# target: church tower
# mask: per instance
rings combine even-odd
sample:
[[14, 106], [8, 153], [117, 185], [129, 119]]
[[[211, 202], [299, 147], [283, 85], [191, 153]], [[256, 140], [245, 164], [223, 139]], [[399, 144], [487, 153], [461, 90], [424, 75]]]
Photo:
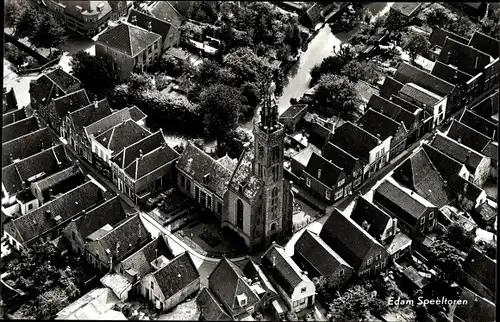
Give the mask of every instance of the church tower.
[[253, 131], [254, 137], [254, 152], [253, 171], [254, 175], [262, 180], [264, 185], [262, 193], [263, 219], [263, 242], [265, 247], [268, 247], [272, 241], [282, 241], [289, 235], [291, 235], [292, 227], [289, 185], [285, 181], [283, 177], [284, 127], [278, 120], [278, 109], [274, 95], [275, 89], [275, 85], [273, 81], [267, 88], [263, 100], [263, 105], [260, 114], [260, 122], [255, 122]]

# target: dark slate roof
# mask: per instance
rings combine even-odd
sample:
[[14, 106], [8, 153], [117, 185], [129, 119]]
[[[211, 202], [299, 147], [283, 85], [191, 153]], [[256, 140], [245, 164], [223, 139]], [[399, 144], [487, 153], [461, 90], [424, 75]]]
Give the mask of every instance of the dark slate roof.
[[283, 247], [273, 244], [264, 254], [262, 260], [264, 266], [268, 268], [269, 272], [274, 278], [277, 283], [281, 286], [286, 293], [290, 296], [296, 287], [303, 281], [308, 279], [302, 272], [302, 271], [289, 255], [287, 255]]
[[156, 149], [166, 142], [161, 129], [156, 132], [150, 135], [123, 149], [123, 151], [116, 155], [112, 160], [114, 162], [122, 169], [127, 168], [131, 164], [138, 158], [139, 158], [141, 153], [145, 155], [152, 151]]
[[343, 170], [331, 162], [314, 152], [311, 156], [307, 165], [304, 171], [328, 187], [332, 188], [336, 185]]
[[179, 154], [165, 143], [162, 144], [162, 145], [154, 150], [143, 155], [143, 156], [136, 159], [124, 170], [133, 180], [137, 180], [143, 177], [153, 171], [171, 162], [179, 157]]
[[496, 321], [496, 307], [494, 303], [474, 293], [467, 288], [463, 288], [460, 298], [461, 302], [466, 304], [461, 305], [457, 305], [454, 312], [455, 321], [459, 320], [469, 322], [482, 321], [486, 321], [491, 322]]
[[116, 111], [109, 115], [89, 125], [84, 126], [84, 130], [87, 136], [97, 136], [102, 133], [127, 120], [131, 119], [130, 112], [128, 108], [123, 108], [122, 110]]
[[479, 153], [484, 149], [491, 139], [472, 128], [460, 122], [461, 121], [454, 120], [448, 131], [447, 136]]
[[55, 110], [59, 117], [63, 117], [69, 113], [77, 110], [90, 104], [90, 100], [89, 100], [85, 90], [81, 88], [81, 90], [76, 91], [54, 99]]
[[159, 236], [131, 255], [123, 260], [121, 263], [124, 270], [133, 269], [137, 274], [139, 279], [150, 273], [154, 271], [154, 268], [151, 264], [154, 260], [161, 256], [165, 256], [167, 259], [173, 256], [171, 251], [165, 240], [164, 236], [160, 234]]
[[490, 55], [494, 58], [498, 58], [500, 54], [500, 41], [485, 34], [478, 31], [475, 31], [471, 39], [468, 44], [468, 45], [473, 47], [481, 51]]
[[125, 201], [118, 196], [113, 196], [113, 197], [87, 212], [78, 216], [71, 221], [75, 223], [75, 228], [82, 239], [85, 239], [86, 237], [102, 227], [106, 225], [114, 226], [126, 218], [127, 217], [137, 212], [127, 205]]
[[486, 146], [481, 152], [481, 153], [487, 157], [490, 157], [492, 161], [498, 161], [498, 143], [491, 140]]
[[414, 100], [419, 102], [425, 105], [430, 108], [431, 108], [435, 105], [442, 100], [442, 97], [434, 93], [429, 91], [424, 88], [412, 83], [406, 83], [400, 91], [400, 94], [406, 95]]
[[[89, 181], [80, 186], [53, 200], [45, 204], [41, 207], [6, 224], [3, 228], [7, 231], [21, 243], [25, 243], [33, 239], [38, 237], [52, 229], [59, 223], [69, 219], [82, 211], [90, 208], [103, 200], [104, 196], [103, 192], [97, 185]], [[56, 222], [53, 218], [55, 216], [61, 217], [60, 221]]]
[[415, 112], [417, 112], [421, 110], [421, 108], [414, 104], [398, 96], [392, 95], [388, 100], [397, 105], [398, 105], [410, 113], [415, 114]]
[[391, 8], [391, 10], [394, 10], [404, 15], [409, 17], [410, 16], [421, 6], [421, 3], [415, 2], [396, 2]]
[[463, 264], [464, 272], [472, 276], [489, 289], [495, 293], [496, 287], [496, 262], [491, 259], [475, 247], [470, 250], [466, 259]]
[[468, 109], [464, 109], [464, 112], [459, 119], [460, 123], [461, 123], [477, 131], [490, 138], [495, 134], [495, 141], [498, 137], [498, 125], [491, 121], [483, 117]]
[[365, 130], [374, 136], [382, 140], [386, 139], [390, 136], [394, 137], [398, 132], [399, 128], [402, 126], [401, 123], [397, 122], [385, 115], [373, 109], [369, 108], [358, 121], [357, 125]]
[[50, 191], [52, 192], [53, 196], [57, 196], [58, 194], [62, 194], [82, 184], [89, 178], [85, 176], [79, 166], [74, 165], [47, 177], [40, 180], [34, 183], [33, 186], [39, 189], [42, 193], [43, 198], [43, 202], [48, 202], [52, 198], [50, 195]]
[[190, 284], [200, 277], [199, 273], [190, 256], [189, 252], [184, 252], [173, 259], [164, 267], [153, 273], [162, 292], [167, 299], [180, 292]]
[[497, 89], [494, 93], [490, 95], [486, 98], [472, 107], [471, 110], [472, 110], [477, 114], [485, 118], [489, 119], [493, 116], [499, 113], [499, 109], [500, 99], [499, 90]]
[[445, 180], [451, 185], [452, 181], [456, 180], [460, 171], [464, 165], [446, 154], [435, 148], [431, 146], [426, 143], [422, 143], [422, 147], [426, 153], [433, 165]]
[[130, 108], [129, 109], [130, 115], [133, 120], [137, 122], [138, 122], [146, 118], [148, 116], [143, 112], [138, 108], [139, 107], [134, 106]]
[[7, 113], [4, 113], [3, 116], [2, 126], [4, 126], [17, 122], [26, 118], [27, 116], [25, 108], [21, 108], [23, 109], [19, 109], [13, 110]]
[[[440, 54], [438, 60], [444, 63], [454, 65], [465, 72], [472, 75], [476, 75], [479, 71], [478, 69], [482, 69], [492, 61], [492, 57], [489, 55], [470, 46], [461, 43], [447, 37]], [[476, 66], [476, 60], [477, 62], [477, 69]]]
[[150, 46], [155, 42], [161, 39], [161, 35], [149, 31], [127, 23], [121, 23], [116, 26], [109, 29], [100, 35], [97, 42], [105, 46], [112, 48], [130, 56], [134, 57]]
[[366, 162], [369, 160], [369, 152], [381, 143], [381, 140], [361, 128], [350, 122], [347, 122], [335, 129], [333, 136], [330, 140], [333, 143], [350, 154]]
[[[254, 200], [258, 196], [261, 189], [263, 185], [263, 181], [254, 174], [253, 169], [254, 149], [247, 148], [242, 154], [231, 179], [229, 185], [234, 191], [238, 191], [242, 195], [250, 200]], [[222, 164], [222, 162], [216, 162]]]
[[466, 84], [473, 76], [462, 71], [450, 65], [445, 64], [439, 61], [436, 61], [434, 66], [431, 72], [431, 74], [451, 84], [458, 85]]
[[399, 167], [394, 170], [393, 178], [407, 187], [415, 191], [435, 206], [439, 208], [448, 204], [455, 199], [455, 196], [444, 181], [440, 174], [434, 167], [428, 156], [423, 149], [420, 149], [403, 162]]
[[239, 267], [226, 258], [222, 258], [214, 270], [210, 275], [208, 279], [210, 289], [218, 298], [223, 304], [226, 309], [231, 310], [231, 315], [237, 315], [241, 309], [237, 300], [236, 296], [244, 293], [247, 297], [247, 306], [252, 306], [259, 302], [259, 298], [252, 290], [247, 280], [247, 278]]
[[400, 82], [389, 76], [388, 75], [385, 79], [380, 91], [380, 95], [388, 99], [393, 95], [397, 95], [399, 91], [404, 85], [404, 84]]
[[238, 262], [238, 267], [239, 266], [246, 277], [255, 282], [259, 282], [261, 287], [266, 291], [268, 296], [271, 294], [277, 295], [277, 292], [267, 276], [265, 274], [260, 265], [259, 265], [251, 259], [247, 258], [245, 260]]
[[5, 87], [3, 88], [4, 92], [2, 98], [3, 105], [2, 109], [3, 113], [4, 114], [18, 109], [17, 99], [13, 88], [12, 88], [8, 91], [6, 91]]
[[201, 317], [206, 321], [232, 321], [231, 317], [226, 313], [221, 303], [217, 299], [215, 295], [207, 288], [203, 288], [196, 299], [199, 306], [203, 308], [201, 311]]
[[435, 46], [443, 47], [444, 43], [445, 43], [446, 37], [448, 37], [464, 44], [468, 44], [469, 40], [456, 34], [440, 28], [436, 27], [437, 28], [434, 28], [430, 36], [429, 35], [429, 40], [432, 45], [437, 45]]
[[[386, 180], [378, 186], [374, 194], [374, 202], [383, 206], [384, 208], [389, 210], [409, 224], [412, 225], [417, 221], [427, 208], [427, 207], [418, 201], [407, 193], [389, 181]], [[396, 214], [392, 209], [398, 209]], [[389, 207], [387, 206], [386, 201], [390, 203]]]
[[185, 17], [176, 10], [169, 1], [158, 1], [156, 5], [150, 10], [151, 15], [156, 18], [167, 22], [171, 22], [175, 26], [180, 26], [185, 19]]
[[2, 127], [2, 143], [4, 143], [15, 139], [19, 137], [33, 132], [39, 129], [39, 125], [36, 117], [32, 116], [33, 117], [26, 118]]
[[2, 144], [2, 168], [10, 163], [10, 155], [12, 155], [13, 159], [23, 159], [39, 152], [43, 149], [50, 148], [54, 144], [58, 144], [59, 140], [48, 127], [46, 127], [13, 140]]
[[141, 126], [131, 119], [117, 125], [96, 137], [96, 140], [105, 147], [112, 151], [114, 155], [120, 152], [125, 148], [133, 144], [151, 134], [147, 129]]
[[351, 266], [330, 248], [317, 234], [313, 233], [306, 229], [297, 241], [295, 245], [295, 252], [301, 255], [316, 271], [316, 275], [327, 276], [331, 276], [336, 272], [337, 268], [343, 265], [349, 267]]
[[83, 134], [83, 128], [107, 116], [111, 115], [111, 109], [108, 102], [106, 98], [105, 99], [98, 101], [92, 103], [75, 111], [69, 112], [69, 116], [72, 120], [76, 130], [79, 134]]
[[[40, 173], [45, 173], [45, 176], [49, 176], [69, 166], [69, 161], [66, 154], [64, 146], [61, 144], [57, 146], [47, 149], [22, 160], [16, 163], [6, 166], [2, 168], [2, 183], [9, 194], [14, 194], [24, 189], [21, 182], [26, 181], [26, 185], [29, 186], [28, 179]], [[57, 165], [59, 161], [61, 165]]]
[[351, 174], [354, 170], [356, 163], [359, 160], [329, 141], [325, 146], [322, 152], [322, 156], [334, 164], [338, 167], [343, 169], [346, 174]]
[[[131, 9], [128, 18], [128, 23], [133, 24], [144, 29], [148, 30], [149, 23], [151, 23], [151, 31], [162, 36], [164, 41], [172, 25], [165, 21], [161, 20], [149, 15], [143, 13], [135, 9]], [[134, 16], [136, 20], [135, 24], [132, 21]]]
[[483, 158], [482, 155], [467, 147], [448, 137], [443, 135], [437, 134], [430, 145], [451, 157], [456, 160], [462, 163], [473, 173]]
[[355, 222], [361, 227], [363, 227], [363, 223], [366, 222], [369, 226], [367, 232], [373, 237], [378, 240], [380, 240], [381, 236], [384, 232], [391, 218], [392, 217], [383, 210], [367, 200], [361, 196], [356, 200], [356, 203], [352, 211], [350, 218]]
[[368, 107], [373, 109], [399, 122], [403, 122], [403, 123], [407, 129], [412, 128], [413, 124], [418, 120], [417, 116], [416, 116], [411, 112], [389, 100], [377, 95], [372, 95], [367, 105]]
[[61, 68], [55, 68], [55, 69], [49, 72], [45, 73], [48, 77], [64, 91], [67, 92], [70, 87], [81, 84], [80, 80], [70, 74], [66, 72]]
[[310, 128], [309, 134], [308, 141], [314, 145], [315, 145], [320, 148], [324, 146], [328, 139], [330, 138], [331, 130], [330, 130], [317, 122], [313, 122], [311, 125], [311, 130]]
[[31, 98], [33, 98], [37, 101], [41, 103], [48, 104], [51, 99], [56, 97], [56, 95], [62, 96], [66, 94], [66, 92], [50, 79], [46, 74], [42, 74], [39, 78], [30, 81], [30, 87], [29, 91]]
[[279, 117], [282, 118], [294, 118], [294, 117], [305, 109], [306, 109], [308, 105], [306, 104], [294, 104], [296, 105], [292, 105], [283, 112]]
[[476, 201], [484, 191], [484, 190], [479, 187], [473, 183], [461, 177], [457, 176], [456, 179], [449, 183], [450, 187], [455, 190], [456, 193], [459, 193], [465, 195], [469, 200]]
[[[223, 197], [226, 191], [232, 174], [230, 170], [226, 168], [194, 145], [189, 141], [186, 147], [182, 154], [181, 154], [177, 164], [177, 168], [188, 174], [198, 182], [204, 184], [206, 188], [217, 194], [218, 196]], [[210, 176], [208, 183], [204, 183], [204, 176], [207, 174], [211, 175]]]
[[332, 249], [356, 270], [361, 266], [363, 261], [374, 245], [381, 245], [362, 228], [351, 219], [343, 215], [339, 210], [335, 208], [330, 216], [325, 223], [321, 231], [320, 236]]
[[437, 77], [418, 68], [407, 63], [403, 62], [399, 66], [394, 76], [395, 79], [404, 84], [413, 83], [421, 87], [431, 91], [436, 94], [441, 96], [445, 96], [449, 94], [454, 90], [455, 86]]

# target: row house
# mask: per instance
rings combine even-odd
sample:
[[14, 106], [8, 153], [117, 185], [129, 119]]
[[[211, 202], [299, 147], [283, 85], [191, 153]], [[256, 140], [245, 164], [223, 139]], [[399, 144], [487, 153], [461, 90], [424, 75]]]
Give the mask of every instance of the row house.
[[437, 222], [437, 208], [421, 196], [409, 189], [403, 187], [390, 177], [377, 187], [374, 193], [373, 201], [377, 206], [385, 211], [393, 217], [398, 218], [398, 225], [402, 232], [411, 237], [411, 238], [427, 234], [433, 231]]
[[472, 111], [478, 115], [495, 123], [498, 124], [498, 117], [499, 113], [500, 99], [499, 90], [497, 89], [491, 94], [470, 108]]
[[87, 182], [67, 192], [61, 196], [47, 203], [41, 207], [25, 215], [11, 221], [4, 225], [4, 237], [18, 250], [29, 246], [41, 238], [46, 238], [53, 239], [60, 235], [65, 225], [84, 210], [88, 210], [103, 202], [105, 198], [105, 192], [97, 185], [92, 180]]
[[269, 275], [271, 283], [274, 285], [278, 293], [285, 302], [285, 304], [290, 311], [297, 312], [313, 306], [315, 302], [316, 293], [316, 289], [314, 284], [308, 276], [307, 272], [300, 269], [300, 268], [285, 251], [286, 250], [282, 247], [274, 243], [262, 256], [262, 264], [265, 272]]
[[50, 127], [52, 127], [59, 135], [61, 128], [61, 122], [64, 117], [69, 113], [80, 109], [90, 104], [90, 101], [84, 89], [83, 89], [61, 96], [60, 97], [57, 93], [49, 104], [44, 106], [40, 106], [39, 111], [40, 115], [46, 120]]
[[160, 130], [128, 146], [127, 146], [118, 154], [111, 159], [111, 169], [113, 182], [119, 189], [137, 203], [143, 203], [152, 194], [158, 191], [174, 185], [174, 179], [173, 175], [175, 167], [175, 163], [180, 156], [177, 152], [167, 145], [162, 131]]
[[305, 268], [311, 278], [322, 276], [326, 277], [330, 286], [341, 289], [349, 282], [353, 275], [353, 268], [339, 255], [316, 234], [306, 229], [301, 235], [295, 244], [293, 259], [299, 266]]
[[362, 182], [363, 172], [363, 165], [362, 161], [358, 158], [353, 156], [339, 147], [329, 141], [324, 147], [322, 151], [322, 157], [332, 163], [337, 167], [342, 169], [345, 173], [346, 177], [346, 183], [344, 189], [344, 195], [348, 195], [352, 190], [358, 188]]
[[389, 137], [383, 140], [373, 135], [356, 125], [350, 122], [346, 122], [335, 130], [332, 137], [329, 141], [353, 156], [360, 159], [364, 163], [363, 176], [363, 181], [372, 176], [376, 171], [380, 169], [389, 162], [389, 155], [390, 151], [391, 137]]
[[335, 208], [325, 223], [321, 231], [319, 236], [328, 245], [352, 267], [354, 273], [360, 278], [369, 278], [379, 273], [387, 266], [388, 255], [386, 250], [383, 245], [374, 238], [364, 229], [353, 220], [345, 215]]
[[496, 306], [494, 301], [491, 301], [486, 298], [482, 297], [468, 289], [467, 287], [464, 287], [462, 291], [459, 300], [463, 303], [467, 304], [457, 306], [453, 314], [453, 320], [459, 322], [487, 321], [495, 321], [497, 314]]
[[106, 28], [109, 21], [113, 21], [127, 15], [128, 10], [133, 6], [133, 1], [107, 1], [103, 0], [95, 1], [72, 1], [50, 0], [31, 0], [32, 3], [36, 4], [39, 9], [48, 11], [53, 14], [54, 18], [68, 30], [90, 38], [97, 34]]
[[453, 121], [447, 131], [445, 132], [448, 137], [458, 142], [479, 153], [492, 141], [492, 138], [485, 135], [476, 130], [471, 127], [464, 124], [457, 120], [453, 120]]
[[62, 96], [81, 89], [82, 88], [81, 83], [78, 79], [66, 72], [61, 68], [57, 68], [52, 70], [43, 72], [35, 79], [30, 81], [29, 89], [31, 108], [35, 110], [39, 110], [49, 104], [56, 95]]
[[35, 115], [28, 118], [23, 119], [7, 125], [5, 123], [2, 128], [2, 144], [9, 141], [14, 140], [20, 137], [36, 131], [41, 128], [41, 125], [37, 115]]
[[156, 33], [152, 32], [152, 23], [147, 30], [129, 23], [119, 21], [117, 25], [111, 27], [97, 36], [96, 47], [96, 57], [106, 59], [110, 61], [112, 65], [112, 69], [118, 79], [122, 81], [129, 79], [131, 73], [138, 71], [142, 72], [146, 68], [152, 66], [158, 61], [161, 56], [163, 43], [162, 42], [162, 36]]
[[431, 47], [431, 52], [430, 56], [431, 60], [435, 61], [438, 59], [444, 45], [446, 38], [448, 37], [454, 40], [463, 44], [468, 44], [469, 40], [463, 37], [444, 29], [440, 28], [441, 27], [437, 27], [432, 29], [433, 30], [428, 39], [430, 43]]
[[84, 127], [110, 115], [112, 112], [106, 98], [99, 101], [95, 101], [88, 105], [77, 110], [69, 112], [62, 118], [60, 128], [60, 134], [62, 138], [64, 138], [77, 154], [82, 156], [87, 160], [91, 160], [91, 150], [84, 132]]
[[406, 147], [406, 138], [408, 132], [403, 122], [398, 122], [375, 110], [369, 108], [358, 121], [357, 125], [371, 134], [382, 140], [385, 140], [391, 137], [390, 144], [390, 152], [389, 159], [391, 160], [402, 152], [403, 152]]
[[490, 258], [476, 247], [472, 247], [462, 266], [464, 271], [463, 277], [465, 286], [482, 296], [493, 302], [496, 298], [496, 291], [497, 287], [496, 282], [496, 262], [494, 259]]
[[177, 184], [181, 191], [182, 191], [204, 207], [214, 212], [217, 216], [222, 217], [225, 196], [231, 177], [237, 165], [233, 162], [226, 162], [226, 166], [221, 162], [212, 158], [192, 143], [188, 142], [176, 165], [178, 172]]
[[[6, 126], [8, 125], [24, 119], [32, 115], [28, 115], [28, 114], [32, 114], [27, 112], [26, 107], [18, 109], [17, 110], [17, 105], [15, 110], [11, 110], [6, 113], [3, 113], [2, 118], [2, 126]], [[4, 103], [5, 107], [7, 103]]]

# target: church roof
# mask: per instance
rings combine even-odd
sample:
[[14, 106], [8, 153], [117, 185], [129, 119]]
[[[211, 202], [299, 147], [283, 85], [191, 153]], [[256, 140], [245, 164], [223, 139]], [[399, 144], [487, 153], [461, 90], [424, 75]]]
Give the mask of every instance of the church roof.
[[254, 156], [253, 149], [247, 148], [244, 152], [239, 164], [236, 169], [230, 183], [231, 188], [239, 192], [248, 199], [252, 200], [257, 197], [258, 193], [263, 185], [263, 181], [253, 174], [253, 160]]

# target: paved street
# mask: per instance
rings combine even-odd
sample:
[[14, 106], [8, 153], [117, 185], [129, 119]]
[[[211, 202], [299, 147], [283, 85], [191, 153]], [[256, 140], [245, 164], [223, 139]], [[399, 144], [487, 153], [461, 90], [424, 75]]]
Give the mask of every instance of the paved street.
[[31, 80], [36, 78], [37, 75], [35, 74], [20, 76], [15, 73], [13, 69], [13, 65], [4, 58], [4, 67], [3, 86], [8, 90], [13, 87], [17, 98], [19, 107], [27, 106], [30, 102], [29, 88], [29, 84]]

